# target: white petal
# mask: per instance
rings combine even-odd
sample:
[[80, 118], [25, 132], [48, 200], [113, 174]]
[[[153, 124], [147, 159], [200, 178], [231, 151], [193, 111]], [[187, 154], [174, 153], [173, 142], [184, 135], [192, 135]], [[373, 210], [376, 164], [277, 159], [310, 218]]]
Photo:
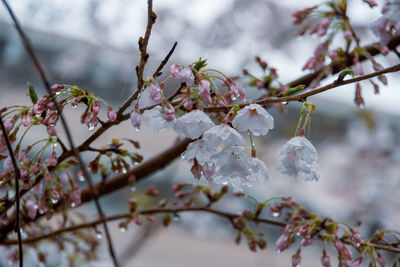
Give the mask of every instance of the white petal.
[[174, 127], [175, 130], [180, 136], [195, 139], [201, 136], [204, 132], [208, 130], [215, 125], [211, 120], [204, 112], [197, 110], [191, 112], [184, 115], [176, 120]]

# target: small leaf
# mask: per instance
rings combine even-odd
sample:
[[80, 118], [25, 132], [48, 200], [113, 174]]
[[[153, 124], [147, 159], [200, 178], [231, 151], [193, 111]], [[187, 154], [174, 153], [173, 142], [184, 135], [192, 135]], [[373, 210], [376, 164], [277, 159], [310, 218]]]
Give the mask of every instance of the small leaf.
[[32, 84], [28, 82], [27, 84], [29, 91], [29, 96], [33, 104], [36, 104], [38, 100], [38, 97], [36, 93]]
[[207, 59], [203, 60], [200, 57], [199, 60], [195, 62], [194, 63], [194, 69], [198, 71], [202, 68], [206, 66], [207, 66]]
[[351, 68], [347, 68], [345, 69], [339, 73], [339, 75], [336, 81], [335, 82], [335, 83], [342, 82], [344, 80], [345, 76], [349, 75], [354, 76], [354, 70]]

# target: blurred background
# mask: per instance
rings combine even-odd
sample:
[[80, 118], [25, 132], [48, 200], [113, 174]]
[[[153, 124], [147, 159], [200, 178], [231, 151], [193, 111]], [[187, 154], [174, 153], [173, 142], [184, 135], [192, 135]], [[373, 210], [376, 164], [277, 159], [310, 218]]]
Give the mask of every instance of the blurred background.
[[[299, 180], [289, 180], [275, 170], [280, 148], [293, 133], [299, 116], [300, 103], [289, 103], [284, 114], [276, 110], [271, 110], [276, 122], [275, 128], [266, 138], [256, 138], [257, 154], [269, 167], [270, 182], [249, 188], [248, 193], [260, 201], [277, 196], [292, 196], [310, 210], [350, 224], [363, 220], [361, 233], [367, 237], [380, 228], [398, 229], [400, 218], [398, 213], [400, 177], [400, 149], [399, 145], [400, 121], [400, 105], [399, 74], [389, 74], [389, 86], [382, 88], [378, 96], [366, 81], [363, 92], [367, 108], [359, 109], [354, 103], [354, 85], [341, 87], [309, 98], [318, 108], [313, 114], [311, 140], [319, 152], [320, 181], [310, 183]], [[318, 44], [318, 40], [310, 37], [297, 37], [297, 28], [292, 26], [292, 12], [323, 1], [305, 1], [306, 7], [293, 0], [226, 0], [222, 1], [202, 0], [154, 0], [154, 9], [158, 17], [149, 42], [150, 59], [145, 72], [150, 76], [176, 40], [179, 44], [165, 70], [173, 63], [188, 65], [200, 57], [208, 59], [209, 66], [232, 76], [240, 75], [244, 66], [256, 75], [258, 70], [254, 59], [257, 55], [278, 69], [281, 83], [286, 83], [306, 73], [301, 69]], [[53, 83], [75, 84], [92, 92], [108, 101], [116, 108], [136, 89], [135, 65], [139, 62], [137, 40], [144, 32], [146, 21], [146, 0], [69, 0], [14, 0], [10, 3], [32, 42]], [[158, 220], [140, 227], [130, 225], [127, 232], [121, 233], [117, 223], [112, 223], [113, 239], [124, 266], [290, 266], [291, 253], [287, 251], [278, 255], [273, 245], [279, 235], [274, 227], [265, 227], [268, 243], [268, 250], [256, 253], [250, 252], [245, 245], [234, 245], [235, 235], [229, 222], [211, 215], [187, 213], [181, 215], [166, 231]], [[40, 94], [44, 93], [39, 78], [24, 49], [3, 5], [0, 9], [0, 106], [28, 103], [26, 82], [32, 82]], [[145, 125], [139, 133], [134, 130], [128, 121], [109, 131], [94, 144], [101, 146], [115, 136], [133, 138], [141, 143], [140, 152], [146, 159], [170, 146], [176, 140], [176, 134], [171, 131], [156, 134]], [[172, 185], [179, 182], [197, 183], [192, 177], [189, 164], [178, 161], [144, 182], [142, 188], [154, 183], [163, 196], [168, 196]], [[351, 21], [362, 38], [362, 46], [378, 40], [369, 29], [370, 24], [380, 16], [380, 8], [370, 9], [362, 0], [349, 1]], [[129, 188], [104, 197], [101, 201], [109, 215], [126, 211], [128, 198], [133, 194]], [[79, 110], [66, 109], [67, 117], [74, 130], [75, 143], [83, 141], [91, 132], [79, 123]], [[66, 255], [54, 253], [54, 248], [45, 242], [40, 247], [49, 257], [49, 266], [67, 266]], [[322, 250], [317, 248], [303, 250], [302, 266], [318, 266]], [[253, 202], [233, 199], [219, 207], [236, 212], [254, 206]], [[91, 263], [91, 266], [111, 266], [106, 248], [101, 246], [100, 261]], [[398, 57], [376, 57], [380, 63], [387, 67], [398, 63]], [[92, 206], [86, 205], [80, 208], [86, 214], [97, 214]], [[28, 261], [35, 267], [35, 253], [26, 252]], [[257, 89], [249, 88], [249, 96], [257, 96]], [[31, 141], [43, 134], [44, 130], [31, 135]], [[7, 266], [7, 259], [1, 255], [0, 266]], [[367, 62], [364, 69], [371, 70]], [[87, 153], [87, 162], [92, 158]]]

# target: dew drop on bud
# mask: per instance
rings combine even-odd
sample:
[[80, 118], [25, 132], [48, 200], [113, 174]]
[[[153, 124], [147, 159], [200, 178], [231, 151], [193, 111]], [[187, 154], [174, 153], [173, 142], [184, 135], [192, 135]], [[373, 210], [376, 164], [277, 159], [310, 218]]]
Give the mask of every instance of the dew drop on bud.
[[81, 182], [85, 181], [85, 179], [83, 175], [79, 175], [78, 178], [79, 181]]
[[53, 204], [55, 204], [59, 201], [57, 199], [53, 198], [51, 198], [52, 205]]
[[237, 97], [232, 94], [231, 97], [232, 102], [233, 101], [237, 99]]
[[173, 217], [174, 222], [175, 221], [179, 221], [180, 217], [179, 214], [174, 214]]
[[274, 216], [275, 218], [280, 216], [280, 213], [278, 212], [273, 212], [272, 214], [273, 218]]
[[96, 237], [97, 239], [101, 239], [103, 236], [102, 232], [100, 231], [96, 231]]
[[119, 231], [123, 233], [127, 231], [127, 228], [124, 226], [118, 228], [121, 230]]
[[89, 131], [93, 131], [95, 127], [93, 123], [90, 122], [88, 126]]

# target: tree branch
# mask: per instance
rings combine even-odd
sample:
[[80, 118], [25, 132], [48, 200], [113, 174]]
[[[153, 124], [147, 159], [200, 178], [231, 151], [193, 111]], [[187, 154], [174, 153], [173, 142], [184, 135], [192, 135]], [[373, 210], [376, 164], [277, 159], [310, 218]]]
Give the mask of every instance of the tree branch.
[[[261, 105], [266, 105], [272, 103], [277, 103], [295, 101], [301, 101], [306, 99], [307, 97], [318, 94], [325, 91], [338, 87], [354, 83], [365, 80], [384, 74], [389, 73], [396, 72], [400, 70], [400, 63], [391, 67], [383, 69], [383, 70], [375, 72], [365, 75], [346, 80], [340, 81], [335, 81], [327, 85], [321, 87], [301, 94], [289, 96], [281, 97], [269, 97], [255, 101], [254, 102]], [[233, 106], [227, 107], [208, 107], [204, 108], [204, 112], [225, 112], [230, 110]], [[246, 103], [238, 105], [241, 107], [244, 107], [252, 103]]]
[[19, 180], [21, 180], [21, 173], [14, 155], [12, 147], [10, 142], [0, 113], [0, 122], [1, 128], [6, 145], [14, 168], [15, 174], [15, 194], [16, 204], [15, 202], [16, 210], [16, 216], [15, 231], [17, 234], [18, 238], [19, 260], [19, 266], [22, 267], [23, 265], [23, 250], [21, 233], [20, 224], [20, 195]]
[[62, 113], [59, 103], [57, 102], [55, 94], [51, 90], [49, 81], [45, 72], [39, 61], [37, 56], [29, 39], [24, 32], [18, 20], [6, 0], [2, 0], [2, 1], [14, 23], [14, 24], [24, 46], [35, 66], [40, 75], [42, 81], [57, 111], [68, 140], [70, 145], [71, 152], [78, 160], [80, 168], [84, 176], [88, 183], [89, 187], [91, 191], [94, 196], [95, 205], [101, 219], [103, 219], [103, 225], [105, 232], [110, 254], [114, 263], [114, 266], [118, 267], [119, 265], [114, 250], [112, 243], [111, 237], [106, 223], [104, 220], [105, 216], [101, 206], [99, 202], [97, 193], [93, 187], [93, 183], [91, 178], [82, 159], [79, 154], [79, 150], [76, 149], [74, 143], [71, 132], [66, 120]]

